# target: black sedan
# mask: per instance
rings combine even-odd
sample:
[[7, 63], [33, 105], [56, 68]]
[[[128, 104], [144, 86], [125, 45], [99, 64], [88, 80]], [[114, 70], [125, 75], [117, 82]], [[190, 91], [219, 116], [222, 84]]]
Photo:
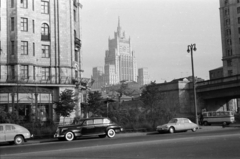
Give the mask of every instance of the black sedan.
[[64, 126], [59, 126], [56, 131], [56, 134], [55, 132], [54, 137], [59, 139], [60, 140], [64, 140], [71, 141], [73, 140], [77, 137], [94, 135], [98, 135], [98, 136], [103, 138], [107, 136], [110, 138], [112, 138], [116, 135], [115, 134], [120, 132], [124, 129], [120, 126], [111, 121], [110, 119], [102, 117], [95, 117], [97, 118], [93, 118], [81, 119], [77, 121], [74, 121], [73, 124]]

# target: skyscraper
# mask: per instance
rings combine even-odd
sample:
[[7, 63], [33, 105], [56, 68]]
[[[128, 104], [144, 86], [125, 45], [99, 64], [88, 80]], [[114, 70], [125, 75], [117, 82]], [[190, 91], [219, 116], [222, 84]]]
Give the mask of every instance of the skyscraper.
[[[119, 83], [119, 82], [124, 80], [129, 81], [133, 81], [137, 82], [137, 64], [135, 54], [133, 50], [132, 51], [131, 39], [126, 37], [125, 32], [123, 32], [120, 23], [120, 18], [118, 18], [118, 21], [117, 32], [114, 33], [114, 38], [112, 39], [109, 38], [108, 43], [108, 50], [106, 50], [105, 55], [105, 59], [104, 72], [98, 67], [93, 68], [93, 75], [92, 77], [95, 81], [92, 87], [94, 89], [98, 89], [102, 88], [99, 86], [111, 85]], [[95, 72], [100, 72], [98, 73]]]
[[221, 25], [222, 45], [222, 51], [223, 71], [223, 75], [224, 77], [233, 75], [240, 74], [240, 0], [220, 0], [220, 17]]

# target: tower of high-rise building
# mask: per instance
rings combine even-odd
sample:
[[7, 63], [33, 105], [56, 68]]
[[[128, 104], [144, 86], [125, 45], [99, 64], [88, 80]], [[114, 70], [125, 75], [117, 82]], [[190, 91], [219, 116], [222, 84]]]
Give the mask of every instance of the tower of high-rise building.
[[[143, 74], [145, 74], [138, 77], [136, 57], [131, 44], [131, 39], [126, 37], [125, 32], [123, 32], [120, 24], [120, 20], [118, 17], [118, 21], [117, 32], [114, 33], [114, 38], [112, 39], [109, 38], [108, 43], [108, 50], [106, 50], [105, 55], [105, 63], [104, 68], [100, 67], [94, 67], [93, 69], [93, 73], [92, 77], [95, 81], [92, 87], [94, 89], [101, 89], [101, 87], [103, 87], [107, 85], [113, 85], [118, 83], [121, 81], [133, 81], [137, 82], [139, 80], [138, 79], [147, 77], [146, 74], [147, 69], [145, 69]], [[142, 79], [141, 80], [143, 84], [146, 80]]]
[[[222, 55], [223, 67], [221, 71], [223, 72], [223, 77], [239, 74], [240, 74], [240, 0], [220, 0], [220, 16], [221, 26], [222, 46]], [[215, 74], [213, 72], [211, 76], [211, 73], [210, 74], [210, 79], [211, 77], [212, 76], [218, 76]], [[218, 71], [219, 73], [219, 69], [214, 72]]]

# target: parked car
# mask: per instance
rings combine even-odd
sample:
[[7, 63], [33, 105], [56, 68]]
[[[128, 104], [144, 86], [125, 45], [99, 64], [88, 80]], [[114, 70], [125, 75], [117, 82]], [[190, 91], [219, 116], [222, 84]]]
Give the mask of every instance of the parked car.
[[159, 133], [164, 132], [166, 132], [173, 133], [177, 131], [183, 131], [192, 130], [194, 133], [199, 127], [198, 125], [194, 123], [190, 120], [186, 118], [174, 118], [172, 119], [166, 124], [159, 126], [158, 125], [156, 129]]
[[123, 128], [110, 120], [110, 119], [102, 117], [97, 117], [95, 118], [81, 119], [73, 122], [73, 124], [64, 126], [59, 126], [57, 129], [55, 135], [54, 133], [54, 138], [59, 138], [57, 139], [62, 140], [64, 139], [68, 141], [71, 141], [78, 137], [85, 136], [97, 135], [102, 138], [106, 137], [107, 135], [109, 138], [113, 138], [115, 135], [115, 134], [120, 132], [123, 131]]
[[17, 145], [23, 144], [25, 142], [32, 137], [33, 137], [27, 129], [19, 125], [15, 124], [6, 123], [2, 123], [1, 125], [0, 123], [0, 142], [8, 142], [13, 143]]

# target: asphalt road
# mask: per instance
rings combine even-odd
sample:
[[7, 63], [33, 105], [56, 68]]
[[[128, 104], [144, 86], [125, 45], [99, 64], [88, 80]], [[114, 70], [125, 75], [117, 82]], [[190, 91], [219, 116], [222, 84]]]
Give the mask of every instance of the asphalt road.
[[183, 159], [190, 158], [211, 158], [209, 159], [220, 158], [226, 159], [233, 158], [240, 158], [240, 128], [236, 128], [232, 129], [223, 129], [215, 131], [207, 131], [203, 132], [199, 131], [194, 133], [190, 131], [185, 133], [166, 134], [150, 133], [147, 134], [143, 133], [135, 135], [131, 134], [119, 135], [112, 139], [106, 138], [104, 139], [95, 137], [79, 139], [71, 142], [52, 140], [46, 140], [41, 143], [29, 143], [21, 146], [7, 145], [0, 145], [0, 159], [26, 159], [31, 158], [38, 159], [68, 159], [72, 158], [83, 159], [138, 159], [183, 158]]

